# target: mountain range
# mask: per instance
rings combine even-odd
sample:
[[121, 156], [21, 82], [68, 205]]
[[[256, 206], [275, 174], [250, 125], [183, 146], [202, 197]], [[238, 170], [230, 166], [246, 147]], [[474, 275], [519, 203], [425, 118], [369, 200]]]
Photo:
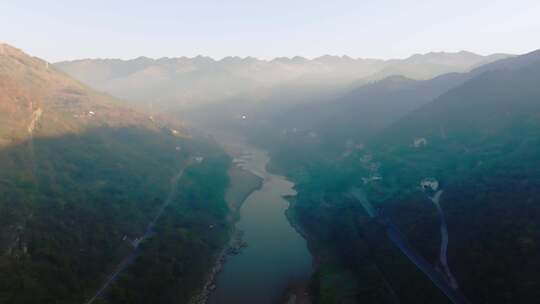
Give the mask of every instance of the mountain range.
[[232, 104], [241, 101], [251, 104], [258, 102], [263, 103], [288, 104], [325, 97], [336, 96], [351, 86], [356, 86], [392, 75], [399, 75], [415, 79], [428, 79], [446, 73], [467, 71], [477, 66], [510, 56], [502, 54], [483, 56], [463, 51], [456, 53], [430, 53], [397, 60], [357, 59], [345, 56], [324, 56], [309, 60], [303, 57], [277, 58], [269, 61], [252, 58], [226, 57], [220, 60], [200, 56], [192, 58], [185, 57], [153, 59], [142, 57], [130, 60], [108, 59], [87, 59], [55, 63], [56, 67], [84, 83], [100, 90], [135, 103], [182, 111], [207, 105], [218, 106], [222, 103]]

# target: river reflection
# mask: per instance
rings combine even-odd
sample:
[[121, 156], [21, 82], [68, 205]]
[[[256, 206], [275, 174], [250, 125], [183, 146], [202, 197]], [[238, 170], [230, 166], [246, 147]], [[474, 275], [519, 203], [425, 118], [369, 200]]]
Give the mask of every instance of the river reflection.
[[244, 169], [248, 170], [264, 179], [262, 188], [252, 193], [246, 200], [240, 210], [240, 219], [236, 226], [244, 232], [244, 240], [248, 243], [248, 247], [242, 250], [240, 254], [230, 257], [225, 264], [222, 272], [218, 275], [216, 283], [217, 287], [210, 296], [209, 303], [214, 304], [257, 304], [274, 303], [283, 293], [289, 283], [307, 279], [311, 273], [312, 263], [312, 258], [307, 248], [306, 242], [289, 223], [285, 215], [288, 203], [282, 196], [295, 194], [293, 188], [294, 184], [283, 177], [271, 174], [266, 171], [266, 166], [269, 160], [268, 154], [264, 151], [246, 144], [237, 142], [234, 147], [242, 152], [234, 161]]

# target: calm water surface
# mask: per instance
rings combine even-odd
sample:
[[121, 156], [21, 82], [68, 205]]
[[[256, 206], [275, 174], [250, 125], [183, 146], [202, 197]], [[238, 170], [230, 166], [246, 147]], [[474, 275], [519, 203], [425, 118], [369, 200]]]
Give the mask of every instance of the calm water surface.
[[242, 154], [235, 161], [242, 167], [263, 178], [264, 182], [261, 189], [252, 193], [245, 201], [240, 211], [241, 218], [236, 227], [244, 232], [244, 240], [248, 243], [248, 247], [243, 249], [239, 255], [229, 257], [216, 281], [217, 287], [208, 300], [210, 304], [257, 304], [274, 303], [282, 295], [289, 283], [309, 278], [312, 268], [312, 258], [307, 248], [306, 242], [290, 225], [285, 215], [288, 203], [282, 196], [296, 194], [292, 188], [294, 184], [282, 177], [268, 173], [265, 168], [269, 160], [267, 152], [242, 143], [235, 143]]

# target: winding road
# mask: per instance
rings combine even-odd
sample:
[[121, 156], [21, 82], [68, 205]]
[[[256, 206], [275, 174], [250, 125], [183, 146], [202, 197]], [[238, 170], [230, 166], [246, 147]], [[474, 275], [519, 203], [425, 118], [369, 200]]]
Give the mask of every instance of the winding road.
[[102, 285], [90, 299], [85, 304], [92, 304], [97, 299], [101, 297], [104, 293], [117, 278], [119, 274], [127, 268], [135, 259], [140, 252], [139, 248], [141, 243], [152, 236], [154, 233], [154, 228], [156, 223], [160, 218], [167, 207], [171, 203], [177, 192], [179, 178], [181, 178], [186, 168], [191, 164], [192, 160], [190, 159], [182, 169], [175, 175], [171, 181], [171, 187], [167, 197], [161, 205], [158, 212], [147, 226], [146, 230], [141, 239], [134, 247], [134, 248], [117, 266], [114, 271], [110, 274]]
[[446, 275], [448, 281], [452, 287], [452, 288], [457, 289], [459, 288], [457, 281], [450, 271], [447, 260], [448, 240], [449, 240], [448, 233], [447, 225], [444, 213], [440, 205], [440, 198], [443, 192], [442, 190], [438, 190], [433, 197], [430, 197], [430, 199], [434, 204], [439, 214], [440, 220], [441, 239], [440, 258], [439, 256], [440, 263], [443, 268]]
[[370, 217], [382, 224], [385, 227], [387, 236], [414, 265], [426, 275], [435, 286], [445, 294], [452, 303], [457, 304], [467, 304], [468, 302], [458, 289], [455, 289], [443, 275], [438, 271], [434, 269], [432, 265], [419, 254], [408, 242], [406, 238], [401, 232], [397, 226], [392, 222], [390, 218], [386, 216], [372, 206], [361, 189], [355, 188], [350, 193], [353, 197], [359, 201]]

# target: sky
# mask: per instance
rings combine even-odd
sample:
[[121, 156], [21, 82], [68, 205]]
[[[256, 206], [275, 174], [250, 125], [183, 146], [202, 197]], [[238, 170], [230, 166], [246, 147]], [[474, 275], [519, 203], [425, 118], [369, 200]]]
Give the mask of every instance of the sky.
[[0, 40], [51, 62], [84, 58], [135, 58], [141, 56], [154, 58], [204, 55], [218, 59], [228, 56], [250, 56], [266, 59], [283, 56], [303, 56], [309, 58], [325, 55], [346, 55], [356, 58], [404, 58], [416, 53], [466, 50], [481, 54], [500, 53], [521, 54], [540, 48], [540, 0], [430, 0], [287, 0], [220, 0], [177, 1], [103, 0], [84, 1], [62, 0], [53, 1], [35, 0], [0, 0]]

